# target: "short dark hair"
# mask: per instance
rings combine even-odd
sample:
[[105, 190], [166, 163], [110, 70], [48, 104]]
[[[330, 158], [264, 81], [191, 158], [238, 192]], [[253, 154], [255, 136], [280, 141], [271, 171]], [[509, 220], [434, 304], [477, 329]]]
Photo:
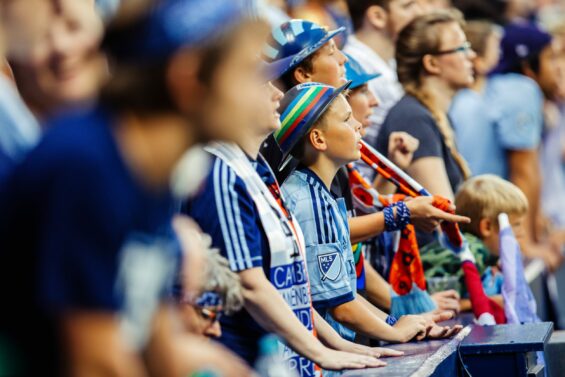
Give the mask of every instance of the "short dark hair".
[[352, 21], [354, 31], [358, 30], [362, 27], [366, 12], [369, 7], [374, 6], [379, 6], [388, 11], [389, 4], [394, 0], [347, 0], [347, 3]]
[[301, 68], [308, 73], [313, 73], [313, 60], [316, 55], [316, 52], [307, 57], [299, 64], [295, 67], [284, 74], [280, 79], [281, 83], [285, 86], [284, 91], [287, 91], [299, 84], [294, 77], [294, 73], [296, 69]]

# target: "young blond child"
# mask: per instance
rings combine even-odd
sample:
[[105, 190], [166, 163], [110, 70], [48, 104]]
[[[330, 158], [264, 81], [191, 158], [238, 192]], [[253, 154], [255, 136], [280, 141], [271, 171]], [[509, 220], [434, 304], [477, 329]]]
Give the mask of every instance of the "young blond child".
[[[466, 181], [458, 190], [455, 201], [458, 214], [469, 217], [472, 222], [459, 225], [469, 243], [469, 247], [475, 259], [477, 268], [482, 277], [484, 292], [499, 303], [503, 304], [501, 295], [502, 281], [502, 275], [498, 268], [499, 246], [499, 230], [497, 218], [500, 213], [508, 214], [511, 226], [518, 241], [522, 240], [524, 236], [524, 223], [528, 210], [528, 202], [523, 192], [515, 185], [495, 175], [480, 175]], [[457, 288], [461, 296], [461, 310], [470, 310], [471, 306], [467, 294], [463, 280], [463, 272], [460, 267], [461, 263], [458, 257], [449, 250], [442, 247], [438, 241], [422, 248], [421, 255], [426, 277], [430, 281], [438, 277], [455, 276], [459, 278], [459, 284]]]

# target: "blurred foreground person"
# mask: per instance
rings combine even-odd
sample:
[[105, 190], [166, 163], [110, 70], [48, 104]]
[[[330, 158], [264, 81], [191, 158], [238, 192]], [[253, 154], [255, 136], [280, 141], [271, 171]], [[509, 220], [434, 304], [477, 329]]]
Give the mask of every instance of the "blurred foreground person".
[[[0, 338], [4, 360], [21, 361], [6, 372], [18, 375], [50, 375], [183, 376], [202, 365], [211, 365], [224, 376], [248, 375], [248, 368], [220, 347], [200, 341], [196, 344], [172, 338], [171, 307], [165, 300], [178, 255], [178, 244], [172, 236], [171, 221], [173, 202], [169, 189], [170, 176], [174, 166], [186, 150], [199, 141], [232, 138], [242, 126], [253, 120], [254, 108], [245, 101], [259, 85], [256, 53], [264, 39], [254, 23], [247, 21], [247, 6], [241, 1], [226, 0], [203, 3], [197, 0], [160, 1], [139, 20], [110, 31], [106, 42], [114, 75], [103, 90], [98, 105], [86, 111], [77, 111], [53, 121], [41, 142], [16, 169], [0, 192], [0, 239], [1, 293], [12, 308], [1, 313]], [[182, 240], [187, 227], [181, 222], [175, 229]], [[186, 18], [195, 13], [201, 17]]]
[[39, 121], [45, 121], [50, 117], [71, 107], [84, 106], [93, 103], [101, 84], [107, 76], [105, 61], [99, 50], [99, 46], [103, 32], [102, 21], [95, 8], [94, 1], [58, 0], [36, 2], [31, 10], [25, 4], [27, 0], [22, 3], [18, 1], [6, 1], [3, 5], [3, 16], [8, 35], [7, 58], [12, 70], [16, 84], [25, 102]]

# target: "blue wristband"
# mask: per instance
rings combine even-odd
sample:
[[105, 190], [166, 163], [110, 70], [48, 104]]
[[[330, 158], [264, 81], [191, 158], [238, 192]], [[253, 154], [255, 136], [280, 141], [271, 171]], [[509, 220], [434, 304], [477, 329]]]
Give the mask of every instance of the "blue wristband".
[[385, 207], [383, 211], [385, 223], [385, 230], [388, 231], [394, 231], [398, 229], [396, 229], [396, 225], [393, 206], [391, 205], [386, 207]]
[[397, 323], [397, 319], [393, 316], [390, 316], [390, 315], [386, 317], [386, 323], [391, 326], [393, 326]]
[[404, 229], [410, 222], [411, 213], [405, 202], [401, 201], [396, 203], [395, 203], [397, 210], [397, 217], [396, 215], [397, 220], [396, 221], [398, 229]]

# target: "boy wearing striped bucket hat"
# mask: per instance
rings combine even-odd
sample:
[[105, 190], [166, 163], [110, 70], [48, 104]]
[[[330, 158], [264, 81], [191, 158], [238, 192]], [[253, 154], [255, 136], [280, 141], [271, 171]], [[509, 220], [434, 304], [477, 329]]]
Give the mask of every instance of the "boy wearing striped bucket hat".
[[[305, 238], [307, 266], [311, 284], [312, 300], [315, 308], [344, 339], [353, 340], [357, 332], [375, 339], [404, 342], [416, 337], [424, 337], [433, 326], [425, 317], [410, 315], [401, 317], [397, 322], [356, 294], [356, 276], [346, 211], [343, 198], [335, 199], [328, 189], [339, 168], [360, 158], [360, 137], [361, 124], [352, 117], [351, 109], [342, 93], [350, 86], [350, 82], [337, 88], [317, 83], [300, 84], [286, 93], [281, 102], [281, 128], [275, 133], [275, 137], [282, 150], [285, 162], [293, 157], [301, 162], [282, 187], [287, 200], [287, 206], [303, 229]], [[449, 330], [442, 329], [443, 335]]]

